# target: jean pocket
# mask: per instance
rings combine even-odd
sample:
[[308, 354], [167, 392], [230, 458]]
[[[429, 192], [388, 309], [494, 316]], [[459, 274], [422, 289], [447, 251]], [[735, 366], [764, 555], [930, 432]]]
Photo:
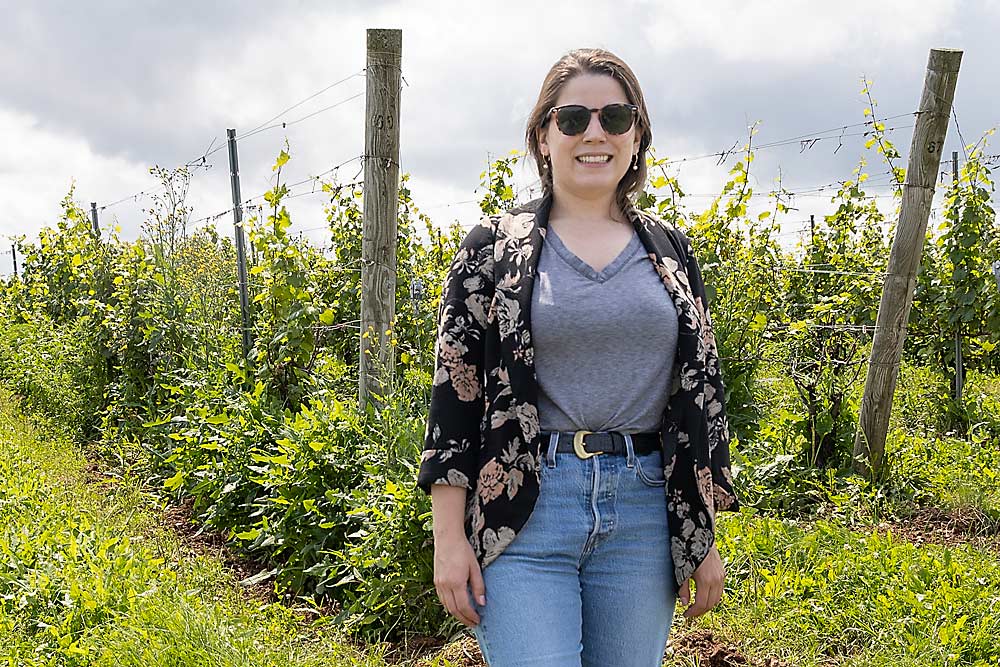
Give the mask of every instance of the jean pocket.
[[644, 455], [636, 455], [635, 460], [635, 469], [636, 475], [644, 484], [654, 487], [663, 487], [666, 483], [662, 459], [662, 453], [657, 450]]

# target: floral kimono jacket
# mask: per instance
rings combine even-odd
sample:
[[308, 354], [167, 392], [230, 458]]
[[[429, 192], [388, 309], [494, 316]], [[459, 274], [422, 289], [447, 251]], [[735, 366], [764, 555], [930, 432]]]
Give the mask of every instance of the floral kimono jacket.
[[[435, 373], [417, 485], [428, 494], [433, 483], [466, 487], [465, 532], [483, 569], [512, 542], [529, 517], [539, 493], [542, 454], [530, 314], [533, 284], [551, 209], [549, 194], [500, 215], [486, 216], [467, 235], [456, 254], [444, 284], [438, 314]], [[668, 522], [675, 576], [678, 586], [691, 577], [714, 543], [715, 512], [739, 510], [730, 472], [729, 435], [718, 355], [699, 267], [685, 235], [631, 206], [626, 211], [678, 312], [679, 333], [672, 388], [661, 431]]]

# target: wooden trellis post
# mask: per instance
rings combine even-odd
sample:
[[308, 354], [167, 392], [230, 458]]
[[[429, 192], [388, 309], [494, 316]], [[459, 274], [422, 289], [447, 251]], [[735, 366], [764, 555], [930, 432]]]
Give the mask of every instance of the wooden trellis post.
[[395, 356], [385, 331], [394, 325], [397, 267], [396, 263], [399, 163], [399, 135], [402, 31], [397, 29], [368, 29], [367, 34], [366, 109], [361, 287], [361, 330], [359, 368], [359, 405], [363, 411], [372, 391], [382, 394], [382, 387], [377, 375], [379, 368], [392, 372]]
[[867, 477], [881, 473], [893, 393], [896, 384], [907, 322], [914, 292], [927, 225], [963, 52], [949, 49], [931, 49], [929, 56], [910, 151], [899, 221], [891, 250], [877, 318], [853, 454], [855, 471]]

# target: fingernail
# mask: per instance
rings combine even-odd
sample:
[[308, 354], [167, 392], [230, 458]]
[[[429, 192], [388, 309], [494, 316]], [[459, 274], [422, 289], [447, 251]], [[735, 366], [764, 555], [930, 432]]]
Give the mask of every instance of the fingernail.
[[478, 598], [478, 601], [480, 605], [485, 605], [486, 603], [486, 599], [484, 595], [480, 595]]

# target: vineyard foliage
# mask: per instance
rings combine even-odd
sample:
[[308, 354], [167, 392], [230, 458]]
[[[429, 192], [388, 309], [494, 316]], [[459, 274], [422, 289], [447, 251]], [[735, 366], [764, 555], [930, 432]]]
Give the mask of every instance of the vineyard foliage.
[[[465, 232], [457, 223], [440, 232], [413, 202], [405, 173], [399, 187], [397, 319], [391, 331], [392, 368], [379, 369], [386, 389], [378, 405], [357, 408], [363, 192], [325, 183], [330, 246], [317, 248], [294, 234], [280, 170], [292, 158], [286, 148], [274, 163], [279, 183], [266, 195], [267, 207], [247, 219], [251, 334], [250, 358], [243, 360], [236, 255], [230, 232], [187, 228], [187, 170], [152, 170], [165, 187], [148, 211], [142, 239], [125, 242], [115, 232], [97, 239], [70, 189], [59, 220], [33, 240], [19, 239], [22, 275], [0, 286], [0, 375], [34, 407], [59, 416], [75, 436], [179, 500], [190, 497], [196, 520], [224, 534], [236, 549], [263, 564], [258, 580], [272, 580], [280, 591], [326, 599], [352, 631], [369, 638], [395, 637], [404, 632], [445, 633], [457, 629], [434, 596], [429, 500], [414, 485], [433, 370], [437, 306], [445, 274]], [[780, 223], [789, 213], [788, 198], [775, 197], [772, 211], [750, 216], [752, 143], [737, 162], [719, 196], [701, 213], [684, 207], [684, 192], [662, 158], [650, 157], [650, 181], [637, 204], [690, 235], [707, 284], [726, 381], [738, 485], [756, 508], [803, 511], [811, 503], [792, 493], [803, 480], [847, 474], [864, 371], [893, 229], [865, 190], [865, 160], [831, 198], [830, 212], [793, 248], [781, 244]], [[966, 368], [985, 375], [1000, 373], [1000, 297], [989, 262], [1000, 255], [1000, 231], [989, 203], [993, 185], [979, 146], [969, 157], [956, 184], [950, 185], [940, 228], [930, 228], [906, 341], [905, 360], [946, 370], [953, 364], [955, 330], [962, 331]], [[996, 406], [972, 391], [956, 404], [945, 386], [925, 399], [935, 408], [903, 405], [921, 419], [941, 413], [933, 428], [973, 429], [979, 438], [1000, 438]], [[486, 216], [514, 205], [513, 168], [524, 156], [515, 150], [483, 172], [481, 209]], [[767, 401], [766, 369], [779, 368], [798, 401], [778, 406]]]

